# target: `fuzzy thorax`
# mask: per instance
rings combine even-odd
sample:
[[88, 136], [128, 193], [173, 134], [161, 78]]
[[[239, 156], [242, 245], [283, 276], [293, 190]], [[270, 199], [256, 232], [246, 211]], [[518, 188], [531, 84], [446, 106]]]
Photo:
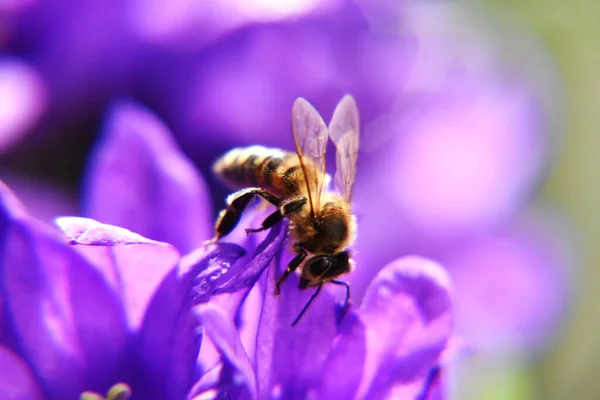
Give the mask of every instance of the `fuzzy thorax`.
[[294, 243], [299, 243], [301, 247], [313, 254], [335, 254], [346, 249], [353, 244], [355, 238], [356, 226], [356, 222], [354, 217], [351, 212], [350, 206], [348, 202], [338, 195], [327, 193], [322, 195], [320, 203], [320, 209], [315, 211], [315, 215], [311, 217], [311, 207], [307, 204], [296, 212], [290, 214], [290, 230], [294, 239]]

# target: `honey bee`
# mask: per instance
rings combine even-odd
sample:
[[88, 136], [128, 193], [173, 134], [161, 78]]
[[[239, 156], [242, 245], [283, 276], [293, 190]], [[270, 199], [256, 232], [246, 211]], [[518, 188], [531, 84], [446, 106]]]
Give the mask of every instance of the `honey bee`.
[[[213, 169], [217, 177], [232, 188], [240, 190], [227, 197], [227, 206], [218, 216], [214, 241], [228, 234], [235, 228], [244, 210], [257, 195], [278, 208], [264, 220], [260, 228], [246, 229], [247, 233], [258, 232], [268, 229], [286, 217], [290, 222], [289, 230], [293, 243], [293, 250], [296, 254], [276, 283], [275, 295], [279, 295], [281, 285], [291, 273], [301, 267], [299, 288], [318, 287], [292, 325], [296, 325], [326, 282], [346, 286], [346, 305], [350, 295], [349, 283], [335, 279], [355, 268], [349, 250], [355, 239], [356, 221], [351, 209], [351, 201], [359, 144], [359, 113], [353, 96], [347, 95], [337, 104], [328, 128], [313, 106], [303, 98], [298, 98], [292, 106], [292, 129], [296, 153], [256, 146], [233, 149], [216, 161]], [[336, 159], [335, 190], [324, 189], [331, 179], [326, 172], [326, 160], [325, 156], [328, 138], [336, 145]]]

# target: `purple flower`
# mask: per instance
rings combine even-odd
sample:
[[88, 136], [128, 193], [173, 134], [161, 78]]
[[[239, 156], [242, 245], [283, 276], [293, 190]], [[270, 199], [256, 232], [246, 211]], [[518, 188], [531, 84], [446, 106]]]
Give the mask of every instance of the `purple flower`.
[[130, 103], [117, 103], [110, 112], [96, 151], [90, 158], [88, 178], [85, 183], [84, 198], [84, 214], [107, 223], [126, 227], [148, 237], [173, 244], [184, 253], [198, 247], [212, 235], [212, 206], [204, 180], [176, 146], [166, 126], [153, 115]]
[[[211, 235], [212, 218], [226, 191], [207, 173], [200, 178], [175, 142], [200, 170], [209, 171], [212, 161], [230, 147], [256, 144], [293, 149], [289, 123], [290, 107], [297, 96], [307, 97], [327, 120], [341, 94], [352, 93], [358, 101], [362, 126], [361, 145], [353, 208], [357, 211], [359, 229], [355, 252], [358, 269], [348, 277], [355, 303], [359, 305], [379, 270], [405, 254], [417, 254], [437, 261], [449, 271], [456, 288], [456, 318], [458, 331], [481, 352], [515, 350], [527, 353], [545, 347], [562, 315], [566, 304], [564, 257], [554, 235], [563, 228], [545, 224], [556, 215], [540, 212], [533, 199], [550, 159], [551, 123], [539, 86], [523, 73], [522, 59], [513, 65], [507, 54], [497, 54], [496, 36], [489, 35], [487, 19], [465, 7], [458, 11], [436, 2], [350, 1], [296, 2], [297, 9], [261, 7], [264, 2], [250, 1], [232, 7], [227, 2], [140, 0], [85, 2], [62, 0], [55, 2], [15, 2], [29, 5], [26, 13], [15, 7], [5, 48], [21, 56], [44, 82], [43, 122], [33, 133], [51, 133], [49, 147], [62, 140], [68, 143], [43, 154], [71, 161], [71, 148], [91, 138], [107, 102], [124, 93], [149, 105], [173, 128], [174, 139], [153, 115], [126, 101], [112, 107], [98, 145], [88, 163], [84, 183], [82, 214], [173, 246], [183, 255], [201, 246]], [[229, 270], [228, 276], [241, 276], [210, 301], [229, 317], [234, 316], [236, 334], [253, 362], [265, 282], [257, 279], [256, 269], [267, 268], [258, 260], [248, 268], [264, 235], [248, 236], [239, 230], [227, 238], [249, 250], [242, 260]], [[51, 182], [41, 187], [11, 170], [1, 174], [35, 215], [47, 221], [56, 212], [77, 214], [61, 203]], [[530, 39], [506, 45], [515, 54], [527, 54], [537, 77], [546, 75], [548, 66], [537, 63], [539, 50]], [[200, 372], [215, 366], [219, 351], [203, 346]], [[26, 146], [18, 147], [7, 165], [22, 166], [16, 160], [33, 160]], [[261, 216], [249, 211], [240, 226], [255, 226]], [[32, 113], [19, 128], [24, 135], [39, 117]], [[467, 9], [466, 19], [449, 19]], [[214, 203], [207, 195], [207, 182], [214, 195]], [[434, 383], [444, 374], [431, 374]]]
[[196, 356], [200, 343], [193, 321], [185, 311], [192, 305], [191, 291], [198, 274], [216, 263], [225, 268], [241, 255], [241, 248], [224, 244], [200, 251], [182, 259], [175, 248], [165, 243], [152, 241], [126, 230], [97, 223], [91, 220], [66, 218], [58, 221], [71, 241], [54, 229], [29, 216], [8, 188], [2, 185], [2, 221], [1, 296], [3, 303], [1, 344], [3, 353], [13, 364], [3, 364], [4, 371], [14, 371], [13, 365], [19, 366], [18, 379], [7, 381], [0, 388], [4, 393], [29, 398], [35, 393], [41, 393], [48, 398], [77, 398], [82, 391], [93, 390], [104, 394], [114, 383], [125, 382], [142, 398], [183, 398], [193, 381]]
[[[164, 125], [148, 112], [130, 103], [119, 103], [111, 113], [101, 143], [88, 172], [86, 210], [103, 222], [81, 217], [63, 217], [56, 220], [63, 233], [30, 216], [7, 186], [1, 185], [0, 257], [0, 298], [2, 302], [0, 348], [0, 392], [16, 398], [75, 398], [84, 392], [107, 393], [110, 388], [131, 391], [132, 398], [185, 399], [209, 392], [221, 397], [252, 398], [319, 396], [367, 397], [406, 396], [423, 399], [438, 388], [435, 378], [454, 327], [449, 276], [439, 264], [417, 257], [398, 259], [382, 269], [371, 283], [359, 307], [340, 310], [329, 287], [325, 288], [296, 328], [289, 325], [312, 293], [299, 290], [296, 275], [285, 283], [280, 297], [274, 297], [274, 282], [281, 270], [287, 226], [279, 223], [258, 246], [252, 236], [243, 241], [249, 253], [244, 258], [241, 246], [225, 243], [203, 247], [204, 234], [193, 227], [197, 224], [209, 226], [196, 209], [211, 206], [202, 189], [202, 181], [171, 141]], [[183, 200], [174, 201], [171, 194], [176, 189]], [[105, 220], [118, 221], [123, 227], [105, 224]], [[139, 227], [144, 236], [125, 228]]]
[[428, 390], [428, 377], [447, 345], [452, 328], [452, 317], [448, 276], [439, 265], [423, 259], [414, 257], [401, 259], [383, 268], [371, 284], [361, 306], [348, 312], [337, 324], [333, 296], [326, 291], [316, 300], [313, 306], [297, 326], [291, 328], [290, 323], [311, 294], [297, 290], [297, 278], [293, 284], [286, 284], [280, 300], [272, 296], [276, 279], [273, 268], [262, 281], [264, 300], [256, 333], [256, 346], [253, 354], [246, 352], [234, 325], [217, 307], [201, 305], [194, 309], [205, 327], [206, 334], [218, 349], [224, 364], [218, 377], [208, 377], [193, 390], [198, 394], [214, 390], [238, 399], [241, 393], [258, 394], [258, 398], [301, 398], [313, 396], [317, 398], [417, 398]]

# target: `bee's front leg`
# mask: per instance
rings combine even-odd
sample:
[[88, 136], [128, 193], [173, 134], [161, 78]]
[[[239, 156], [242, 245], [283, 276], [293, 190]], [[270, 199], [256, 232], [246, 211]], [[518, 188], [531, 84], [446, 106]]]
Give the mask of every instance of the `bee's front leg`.
[[293, 271], [295, 271], [306, 257], [307, 255], [306, 251], [297, 244], [294, 247], [298, 254], [291, 260], [286, 269], [283, 275], [277, 280], [275, 290], [275, 294], [277, 297], [280, 293], [280, 286], [288, 277]]
[[214, 241], [230, 233], [235, 227], [239, 221], [243, 212], [254, 198], [256, 196], [260, 196], [272, 204], [279, 207], [281, 200], [277, 197], [262, 189], [258, 188], [249, 188], [238, 191], [227, 198], [227, 207], [220, 212], [215, 228], [216, 230]]
[[247, 234], [251, 233], [260, 232], [270, 228], [280, 221], [286, 216], [293, 212], [298, 210], [307, 203], [307, 198], [304, 197], [299, 199], [294, 200], [285, 204], [276, 211], [269, 215], [262, 223], [261, 228], [253, 229], [247, 229], [245, 230]]

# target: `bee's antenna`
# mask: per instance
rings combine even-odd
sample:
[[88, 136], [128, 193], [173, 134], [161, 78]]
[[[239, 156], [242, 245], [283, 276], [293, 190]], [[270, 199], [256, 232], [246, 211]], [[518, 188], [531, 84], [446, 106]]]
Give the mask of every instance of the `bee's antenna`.
[[292, 323], [291, 326], [295, 326], [296, 325], [307, 310], [310, 305], [319, 293], [320, 292], [323, 285], [321, 284], [320, 284], [312, 295], [309, 300], [303, 308], [300, 313], [297, 317]]
[[330, 282], [335, 284], [345, 286], [346, 290], [346, 296], [343, 308], [345, 308], [347, 307], [350, 300], [350, 285], [348, 282], [337, 280], [331, 280]]

